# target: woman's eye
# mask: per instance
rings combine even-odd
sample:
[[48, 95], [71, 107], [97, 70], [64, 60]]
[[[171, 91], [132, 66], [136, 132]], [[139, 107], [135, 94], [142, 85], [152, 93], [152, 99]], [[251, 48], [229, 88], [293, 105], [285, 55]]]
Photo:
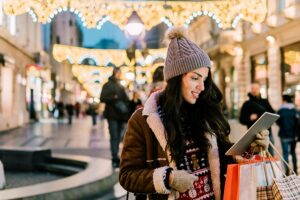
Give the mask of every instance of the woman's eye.
[[198, 77], [192, 77], [192, 80], [198, 80]]

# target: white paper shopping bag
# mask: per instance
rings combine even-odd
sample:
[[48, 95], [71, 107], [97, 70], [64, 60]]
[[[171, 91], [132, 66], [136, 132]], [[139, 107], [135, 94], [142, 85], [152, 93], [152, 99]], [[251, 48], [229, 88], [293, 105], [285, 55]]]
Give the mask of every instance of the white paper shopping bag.
[[[282, 177], [282, 174], [278, 166], [281, 166], [281, 162], [279, 161], [265, 161], [265, 166], [262, 161], [256, 166], [257, 176], [258, 177], [257, 182], [257, 186], [271, 186], [273, 182], [273, 178], [276, 176], [277, 177]], [[274, 162], [271, 166], [270, 162]], [[273, 164], [273, 170], [272, 170], [272, 166]], [[265, 171], [264, 171], [266, 168], [266, 174]], [[274, 173], [273, 171], [274, 170]]]
[[242, 200], [256, 200], [257, 179], [256, 163], [255, 165], [255, 163], [253, 164], [248, 164], [240, 165], [240, 169], [239, 171], [240, 175], [239, 192], [239, 199]]

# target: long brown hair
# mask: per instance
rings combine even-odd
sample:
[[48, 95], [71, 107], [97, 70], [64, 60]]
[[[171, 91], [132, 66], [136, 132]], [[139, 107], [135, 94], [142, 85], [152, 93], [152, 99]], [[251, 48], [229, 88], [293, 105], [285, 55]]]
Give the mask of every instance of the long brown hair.
[[159, 99], [159, 106], [160, 104], [164, 113], [163, 123], [166, 130], [167, 146], [171, 151], [171, 155], [178, 165], [185, 153], [185, 148], [184, 140], [185, 136], [182, 131], [183, 125], [181, 118], [183, 117], [188, 121], [191, 126], [191, 130], [193, 139], [202, 152], [207, 152], [210, 146], [210, 144], [204, 133], [214, 134], [220, 142], [229, 143], [228, 136], [230, 132], [230, 127], [222, 112], [222, 107], [221, 103], [223, 96], [211, 78], [211, 72], [209, 71], [208, 77], [205, 81], [205, 90], [200, 95], [195, 104], [191, 105], [183, 101], [181, 87], [182, 75], [175, 77], [169, 80], [165, 89]]

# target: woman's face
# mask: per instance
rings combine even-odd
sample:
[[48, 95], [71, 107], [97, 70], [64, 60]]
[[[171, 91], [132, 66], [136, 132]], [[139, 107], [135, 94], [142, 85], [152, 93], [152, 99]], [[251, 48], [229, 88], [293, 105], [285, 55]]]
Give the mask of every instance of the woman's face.
[[205, 87], [204, 86], [204, 82], [208, 76], [209, 70], [207, 67], [201, 67], [193, 71], [187, 73], [183, 75], [182, 80], [182, 87], [181, 85], [183, 99], [187, 102], [191, 104], [195, 104], [201, 92], [204, 91]]

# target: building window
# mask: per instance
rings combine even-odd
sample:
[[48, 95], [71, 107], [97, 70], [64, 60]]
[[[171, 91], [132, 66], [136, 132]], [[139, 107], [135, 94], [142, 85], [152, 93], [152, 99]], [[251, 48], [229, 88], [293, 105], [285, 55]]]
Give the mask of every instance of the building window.
[[69, 21], [69, 26], [72, 27], [73, 26], [73, 22], [71, 18]]
[[261, 96], [264, 98], [268, 98], [268, 63], [267, 56], [266, 52], [259, 54], [251, 57], [251, 81], [259, 83], [261, 87]]
[[289, 94], [293, 96], [295, 96], [295, 102], [299, 107], [300, 105], [300, 42], [294, 44], [286, 46], [281, 49], [282, 51], [282, 64], [281, 68], [282, 74], [282, 84], [283, 92]]

